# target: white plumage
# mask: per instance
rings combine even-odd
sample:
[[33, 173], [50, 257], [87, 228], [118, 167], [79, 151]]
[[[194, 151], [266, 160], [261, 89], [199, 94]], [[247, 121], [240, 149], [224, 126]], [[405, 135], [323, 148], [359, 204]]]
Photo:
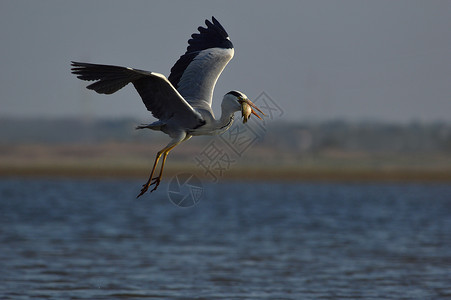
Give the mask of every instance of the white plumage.
[[[150, 186], [154, 184], [153, 192], [160, 183], [167, 155], [174, 147], [193, 136], [218, 134], [228, 129], [232, 124], [235, 112], [241, 111], [243, 116], [243, 122], [247, 121], [251, 113], [262, 119], [253, 109], [254, 108], [263, 114], [244, 94], [238, 91], [231, 91], [224, 96], [221, 106], [222, 112], [220, 119], [215, 119], [211, 106], [214, 88], [217, 80], [227, 64], [233, 58], [234, 52], [233, 45], [227, 33], [220, 23], [213, 16], [212, 21], [205, 20], [206, 28], [198, 27], [199, 33], [194, 33], [188, 43], [187, 50], [172, 67], [170, 76], [167, 78], [162, 74], [124, 67], [76, 62], [72, 62], [72, 73], [77, 75], [80, 80], [96, 81], [87, 87], [101, 94], [112, 94], [132, 82], [146, 107], [158, 121], [145, 125], [136, 127], [140, 129], [147, 128], [164, 132], [172, 138], [168, 145], [158, 152], [149, 179], [144, 185], [138, 197], [144, 194]], [[153, 178], [160, 157], [163, 156], [159, 175]]]

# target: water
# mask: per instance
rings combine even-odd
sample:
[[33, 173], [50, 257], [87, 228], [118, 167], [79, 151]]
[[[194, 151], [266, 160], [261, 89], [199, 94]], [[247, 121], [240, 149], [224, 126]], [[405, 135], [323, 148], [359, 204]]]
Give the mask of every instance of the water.
[[406, 299], [442, 299], [451, 297], [451, 185], [379, 184], [246, 183], [225, 182], [205, 186], [207, 194], [194, 208], [179, 208], [168, 201], [164, 184], [152, 195], [139, 200], [134, 199], [140, 187], [140, 181], [109, 180], [34, 180], [2, 179], [0, 183], [0, 299], [284, 299], [379, 299], [383, 298]]

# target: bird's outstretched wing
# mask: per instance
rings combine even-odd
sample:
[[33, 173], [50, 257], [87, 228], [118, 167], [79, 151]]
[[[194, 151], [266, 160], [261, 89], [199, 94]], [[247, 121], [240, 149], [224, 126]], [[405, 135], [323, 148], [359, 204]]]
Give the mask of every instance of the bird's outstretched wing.
[[72, 62], [72, 73], [77, 75], [79, 79], [96, 82], [86, 87], [101, 94], [111, 94], [119, 90], [131, 82], [139, 93], [147, 109], [155, 117], [163, 121], [167, 121], [171, 119], [178, 122], [187, 128], [194, 128], [205, 123], [199, 113], [195, 112], [191, 106], [179, 93], [172, 85], [164, 75], [157, 73], [117, 66], [93, 64], [88, 63]]
[[199, 33], [194, 33], [188, 43], [187, 51], [179, 59], [171, 69], [171, 73], [168, 79], [179, 92], [193, 107], [200, 108], [206, 108], [205, 105], [211, 106], [214, 87], [218, 78], [227, 64], [232, 58], [234, 54], [233, 45], [229, 38], [228, 34], [219, 22], [212, 16], [212, 23], [208, 20], [205, 21], [207, 28], [199, 27]]

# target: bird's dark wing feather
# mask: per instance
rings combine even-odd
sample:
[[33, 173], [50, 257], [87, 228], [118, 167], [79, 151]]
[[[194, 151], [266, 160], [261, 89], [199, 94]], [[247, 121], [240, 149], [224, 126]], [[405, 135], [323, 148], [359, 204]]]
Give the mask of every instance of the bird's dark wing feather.
[[194, 128], [205, 123], [200, 115], [194, 111], [190, 104], [185, 101], [164, 75], [156, 73], [135, 69], [117, 66], [93, 64], [88, 63], [72, 62], [72, 73], [77, 75], [78, 79], [90, 81], [97, 81], [86, 87], [101, 94], [111, 94], [121, 89], [129, 83], [132, 83], [141, 97], [147, 109], [157, 118], [163, 121], [172, 119], [178, 122], [187, 128]]
[[211, 107], [211, 100], [215, 84], [217, 79], [227, 64], [232, 59], [234, 51], [232, 43], [229, 38], [228, 34], [220, 23], [212, 16], [212, 23], [208, 20], [204, 21], [207, 27], [198, 27], [199, 33], [193, 33], [188, 43], [187, 51], [179, 59], [171, 69], [171, 73], [168, 79], [172, 84], [187, 101], [195, 107], [196, 100], [201, 100], [206, 101]]

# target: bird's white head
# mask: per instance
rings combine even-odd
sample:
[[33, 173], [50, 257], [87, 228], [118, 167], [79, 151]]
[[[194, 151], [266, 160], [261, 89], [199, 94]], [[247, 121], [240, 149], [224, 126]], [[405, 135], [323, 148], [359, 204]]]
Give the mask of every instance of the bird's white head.
[[254, 108], [263, 115], [266, 115], [253, 103], [252, 103], [244, 93], [237, 91], [230, 91], [225, 95], [223, 100], [222, 105], [223, 110], [232, 111], [230, 112], [242, 111], [243, 123], [247, 122], [252, 113], [260, 119], [263, 119], [255, 112]]

